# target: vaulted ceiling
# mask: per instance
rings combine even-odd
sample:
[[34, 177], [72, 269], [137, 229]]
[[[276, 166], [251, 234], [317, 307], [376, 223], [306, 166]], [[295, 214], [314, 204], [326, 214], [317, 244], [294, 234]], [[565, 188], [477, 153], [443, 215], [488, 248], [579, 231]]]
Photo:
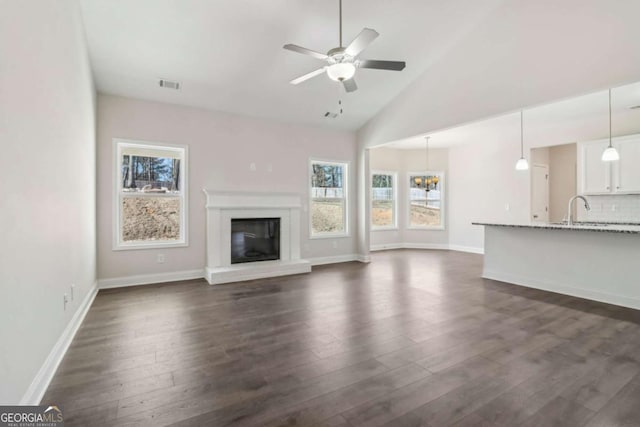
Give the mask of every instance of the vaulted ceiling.
[[[338, 45], [338, 0], [81, 0], [90, 57], [98, 90], [105, 93], [212, 109], [287, 122], [354, 130], [359, 128], [490, 14], [503, 0], [405, 0], [396, 2], [381, 0], [343, 0], [344, 40], [346, 44], [365, 27], [376, 29], [381, 34], [360, 56], [369, 59], [404, 60], [408, 66], [401, 72], [360, 69], [355, 76], [360, 90], [346, 95], [340, 85], [323, 75], [294, 87], [288, 81], [324, 65], [314, 58], [286, 51], [281, 46], [291, 42], [323, 53]], [[158, 87], [157, 78], [177, 80], [183, 85], [180, 91], [174, 91]], [[336, 119], [324, 118], [325, 111], [336, 111], [339, 98], [343, 101], [344, 114]]]

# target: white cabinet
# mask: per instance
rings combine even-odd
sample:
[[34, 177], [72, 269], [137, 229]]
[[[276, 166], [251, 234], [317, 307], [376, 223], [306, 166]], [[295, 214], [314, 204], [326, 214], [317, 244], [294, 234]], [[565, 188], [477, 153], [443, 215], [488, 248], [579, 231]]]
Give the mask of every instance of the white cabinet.
[[608, 139], [584, 142], [578, 144], [578, 193], [587, 195], [618, 194], [640, 193], [640, 147], [640, 135], [613, 138], [613, 144], [620, 154], [620, 160], [615, 162], [605, 162], [601, 161], [602, 154], [609, 144]]
[[581, 185], [578, 193], [585, 194], [606, 194], [611, 192], [611, 163], [601, 161], [602, 154], [608, 145], [608, 140], [599, 140], [581, 143], [580, 142], [578, 156], [578, 167], [579, 181]]
[[614, 191], [618, 193], [640, 193], [640, 136], [634, 136], [616, 140], [615, 145], [620, 155], [620, 159], [614, 167]]

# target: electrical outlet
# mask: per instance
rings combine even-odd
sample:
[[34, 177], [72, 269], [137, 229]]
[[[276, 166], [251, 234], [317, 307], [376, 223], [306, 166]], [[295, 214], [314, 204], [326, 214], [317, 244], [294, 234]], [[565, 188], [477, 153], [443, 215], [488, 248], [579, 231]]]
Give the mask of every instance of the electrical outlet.
[[338, 245], [337, 241], [333, 240], [332, 243], [333, 248], [335, 249], [339, 246]]
[[254, 173], [257, 169], [257, 167], [255, 163], [250, 163], [249, 167], [250, 171], [254, 171]]
[[510, 211], [510, 205], [511, 204], [507, 203], [505, 205], [505, 211]]
[[272, 164], [268, 164], [267, 169], [268, 172], [272, 172], [273, 170], [273, 166]]
[[616, 204], [613, 204], [611, 207], [611, 211], [614, 212], [618, 209], [617, 208]]
[[156, 262], [160, 264], [164, 263], [165, 261], [165, 255], [163, 254], [157, 254]]
[[75, 284], [71, 284], [70, 289], [71, 302], [72, 301], [74, 301], [75, 297]]
[[69, 301], [69, 298], [67, 294], [65, 293], [63, 296], [64, 311], [66, 311], [67, 305]]

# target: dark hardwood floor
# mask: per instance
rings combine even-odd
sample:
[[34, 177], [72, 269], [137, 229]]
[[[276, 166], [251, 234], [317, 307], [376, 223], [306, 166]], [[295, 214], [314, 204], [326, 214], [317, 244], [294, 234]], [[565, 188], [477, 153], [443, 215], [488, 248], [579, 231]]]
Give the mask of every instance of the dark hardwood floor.
[[374, 253], [372, 264], [350, 263], [313, 268], [312, 274], [209, 287], [203, 280], [100, 291], [42, 402], [63, 407], [66, 425], [291, 426], [381, 426], [640, 426], [640, 312], [632, 310], [487, 280], [480, 278], [482, 256], [455, 252], [402, 250]]

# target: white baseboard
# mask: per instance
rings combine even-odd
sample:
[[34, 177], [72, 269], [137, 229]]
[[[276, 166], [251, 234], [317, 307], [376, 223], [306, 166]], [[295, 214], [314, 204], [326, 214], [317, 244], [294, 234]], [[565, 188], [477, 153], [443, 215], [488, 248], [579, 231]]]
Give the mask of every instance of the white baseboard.
[[515, 275], [507, 273], [489, 270], [485, 270], [482, 277], [484, 278], [521, 286], [533, 288], [556, 293], [568, 295], [600, 302], [636, 309], [640, 309], [640, 299], [627, 297], [623, 296], [569, 286], [558, 283], [545, 282], [534, 278]]
[[449, 245], [447, 244], [420, 243], [419, 243], [403, 243], [403, 248], [408, 249], [417, 249], [438, 250], [449, 250]]
[[480, 254], [484, 254], [484, 248], [469, 247], [457, 245], [424, 243], [391, 243], [387, 244], [371, 245], [370, 251], [390, 250], [397, 249], [418, 249], [441, 250], [448, 250]]
[[339, 263], [349, 262], [356, 261], [360, 261], [361, 256], [357, 254], [347, 254], [345, 255], [341, 255], [324, 257], [320, 257], [310, 258], [309, 260], [312, 266]]
[[78, 329], [82, 323], [98, 292], [97, 282], [95, 282], [69, 322], [67, 326], [55, 344], [21, 400], [19, 405], [39, 405], [47, 389]]
[[371, 261], [370, 255], [366, 255], [358, 254], [357, 257], [357, 261], [364, 263], [370, 263]]
[[143, 285], [158, 283], [204, 278], [204, 272], [201, 268], [196, 270], [189, 270], [163, 273], [139, 275], [102, 279], [97, 280], [99, 289], [105, 289], [132, 286]]
[[401, 243], [392, 243], [390, 244], [385, 244], [371, 245], [370, 247], [370, 251], [393, 250], [396, 249], [403, 249], [405, 244]]
[[449, 245], [449, 250], [453, 250], [454, 251], [471, 253], [480, 254], [484, 254], [484, 248], [472, 247], [457, 245]]

